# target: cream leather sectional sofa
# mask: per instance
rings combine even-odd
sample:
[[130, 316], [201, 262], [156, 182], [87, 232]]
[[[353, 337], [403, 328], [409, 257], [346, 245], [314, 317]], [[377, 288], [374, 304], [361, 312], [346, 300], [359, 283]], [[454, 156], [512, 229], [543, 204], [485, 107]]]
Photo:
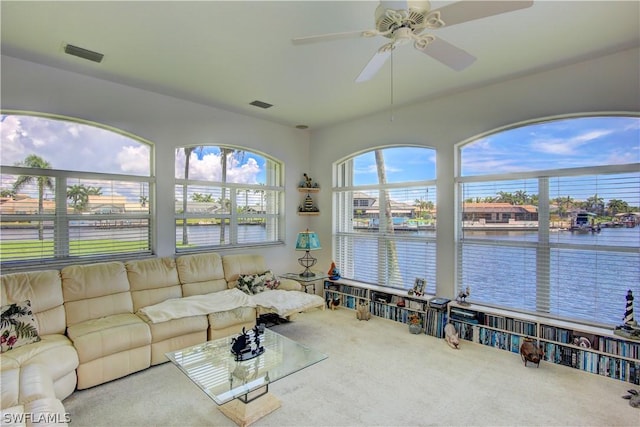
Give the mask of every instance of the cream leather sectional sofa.
[[[325, 308], [322, 297], [301, 292], [299, 282], [282, 278], [277, 289], [266, 291], [275, 303], [259, 305], [250, 297], [235, 289], [240, 274], [261, 274], [267, 270], [263, 256], [246, 254], [221, 256], [215, 252], [163, 258], [109, 262], [70, 266], [55, 270], [7, 274], [1, 277], [1, 306], [29, 300], [37, 325], [40, 340], [3, 352], [0, 356], [2, 399], [2, 425], [20, 422], [20, 416], [7, 414], [28, 414], [23, 420], [27, 426], [36, 413], [50, 414], [39, 419], [37, 425], [57, 424], [68, 422], [61, 401], [76, 390], [95, 386], [167, 361], [164, 353], [236, 333], [255, 325], [257, 315], [274, 311], [285, 317], [314, 307]], [[175, 315], [160, 321], [150, 318], [152, 310], [178, 303], [178, 308], [189, 310], [188, 315]], [[222, 307], [227, 309], [207, 312], [211, 307]], [[293, 301], [278, 308], [285, 299]], [[221, 300], [225, 301], [225, 306], [218, 306]]]

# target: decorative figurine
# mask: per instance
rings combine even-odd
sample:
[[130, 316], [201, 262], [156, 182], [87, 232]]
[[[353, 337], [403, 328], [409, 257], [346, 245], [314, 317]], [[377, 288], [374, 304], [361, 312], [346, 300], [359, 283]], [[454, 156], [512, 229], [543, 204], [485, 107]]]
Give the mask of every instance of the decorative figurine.
[[626, 303], [624, 316], [622, 325], [618, 326], [614, 329], [614, 334], [627, 338], [635, 340], [640, 340], [640, 327], [634, 319], [633, 306], [634, 297], [631, 290], [629, 289], [626, 296]]
[[305, 173], [303, 175], [303, 181], [300, 182], [299, 187], [300, 188], [318, 188], [318, 184], [313, 182], [312, 178]]
[[329, 270], [327, 274], [329, 275], [330, 280], [338, 280], [342, 277], [339, 270], [335, 264], [335, 262], [332, 262]]
[[299, 211], [302, 212], [319, 212], [319, 210], [315, 204], [314, 203], [310, 195], [308, 193], [305, 198], [304, 203], [303, 205], [299, 206]]
[[622, 396], [623, 399], [628, 399], [629, 401], [629, 405], [635, 408], [640, 408], [640, 393], [637, 391], [639, 390], [631, 389], [629, 390], [628, 391], [629, 395]]
[[358, 304], [356, 311], [356, 316], [358, 320], [364, 320], [368, 321], [371, 317], [371, 314], [369, 310], [368, 304], [363, 300], [361, 300]]
[[465, 290], [459, 292], [457, 297], [456, 300], [459, 304], [464, 305], [469, 305], [468, 301], [467, 303], [465, 298], [469, 297], [470, 293], [470, 287], [467, 286]]
[[520, 348], [520, 354], [526, 368], [528, 362], [535, 363], [538, 368], [540, 361], [544, 355], [544, 351], [542, 346], [534, 343], [532, 339], [527, 337], [524, 340]]
[[234, 338], [232, 338], [231, 345], [231, 353], [234, 354], [236, 361], [242, 361], [251, 359], [260, 355], [265, 351], [264, 347], [261, 344], [261, 338], [264, 333], [265, 325], [263, 324], [257, 324], [252, 330], [246, 331], [244, 326], [241, 334]]
[[455, 327], [452, 323], [447, 323], [444, 329], [446, 343], [452, 348], [459, 349], [459, 336], [457, 331]]

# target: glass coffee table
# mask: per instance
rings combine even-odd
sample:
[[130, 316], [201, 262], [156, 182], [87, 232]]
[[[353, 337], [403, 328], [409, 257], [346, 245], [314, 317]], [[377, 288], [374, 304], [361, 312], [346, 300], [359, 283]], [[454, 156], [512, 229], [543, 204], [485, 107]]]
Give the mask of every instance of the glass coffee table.
[[261, 340], [265, 350], [261, 355], [245, 361], [236, 361], [231, 349], [232, 336], [210, 341], [166, 354], [169, 359], [190, 379], [219, 406], [220, 411], [240, 426], [247, 426], [280, 407], [280, 401], [268, 391], [269, 384], [323, 360], [328, 356], [287, 338], [266, 328]]

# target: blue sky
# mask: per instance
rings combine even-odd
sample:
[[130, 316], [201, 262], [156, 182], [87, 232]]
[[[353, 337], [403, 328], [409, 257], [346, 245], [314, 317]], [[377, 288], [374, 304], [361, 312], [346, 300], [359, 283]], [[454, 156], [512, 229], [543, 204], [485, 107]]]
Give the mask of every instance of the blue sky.
[[496, 133], [480, 139], [462, 148], [462, 176], [519, 172], [525, 171], [583, 167], [601, 165], [620, 165], [640, 162], [640, 117], [595, 117], [558, 120], [520, 127]]

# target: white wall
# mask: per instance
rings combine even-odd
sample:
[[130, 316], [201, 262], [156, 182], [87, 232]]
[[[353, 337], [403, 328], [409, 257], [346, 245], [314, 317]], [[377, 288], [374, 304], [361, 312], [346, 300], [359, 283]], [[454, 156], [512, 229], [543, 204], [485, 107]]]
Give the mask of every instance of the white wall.
[[[174, 256], [175, 239], [174, 212], [174, 159], [176, 147], [184, 145], [214, 143], [237, 145], [269, 154], [285, 164], [286, 188], [296, 188], [308, 166], [309, 132], [300, 130], [142, 90], [9, 57], [2, 56], [2, 77], [1, 108], [55, 114], [87, 120], [118, 128], [154, 142], [156, 153], [157, 190], [156, 205], [158, 223], [155, 247], [158, 256]], [[286, 196], [286, 245], [273, 247], [264, 252], [269, 266], [276, 271], [298, 271], [297, 254], [293, 249], [297, 232], [307, 227], [306, 217], [299, 217], [296, 212], [300, 200], [297, 191]]]
[[390, 122], [390, 114], [386, 112], [314, 132], [311, 139], [310, 155], [313, 160], [310, 172], [325, 190], [320, 193], [318, 202], [327, 214], [319, 217], [314, 225], [323, 243], [320, 264], [328, 266], [331, 261], [331, 218], [328, 211], [331, 204], [332, 166], [336, 162], [357, 152], [392, 144], [415, 144], [435, 148], [437, 152], [437, 205], [438, 209], [437, 236], [437, 294], [452, 297], [454, 292], [455, 240], [454, 204], [455, 144], [486, 132], [515, 123], [568, 114], [592, 112], [640, 112], [639, 49], [633, 49], [592, 60], [490, 85], [477, 89], [401, 108], [394, 107], [394, 120]]

